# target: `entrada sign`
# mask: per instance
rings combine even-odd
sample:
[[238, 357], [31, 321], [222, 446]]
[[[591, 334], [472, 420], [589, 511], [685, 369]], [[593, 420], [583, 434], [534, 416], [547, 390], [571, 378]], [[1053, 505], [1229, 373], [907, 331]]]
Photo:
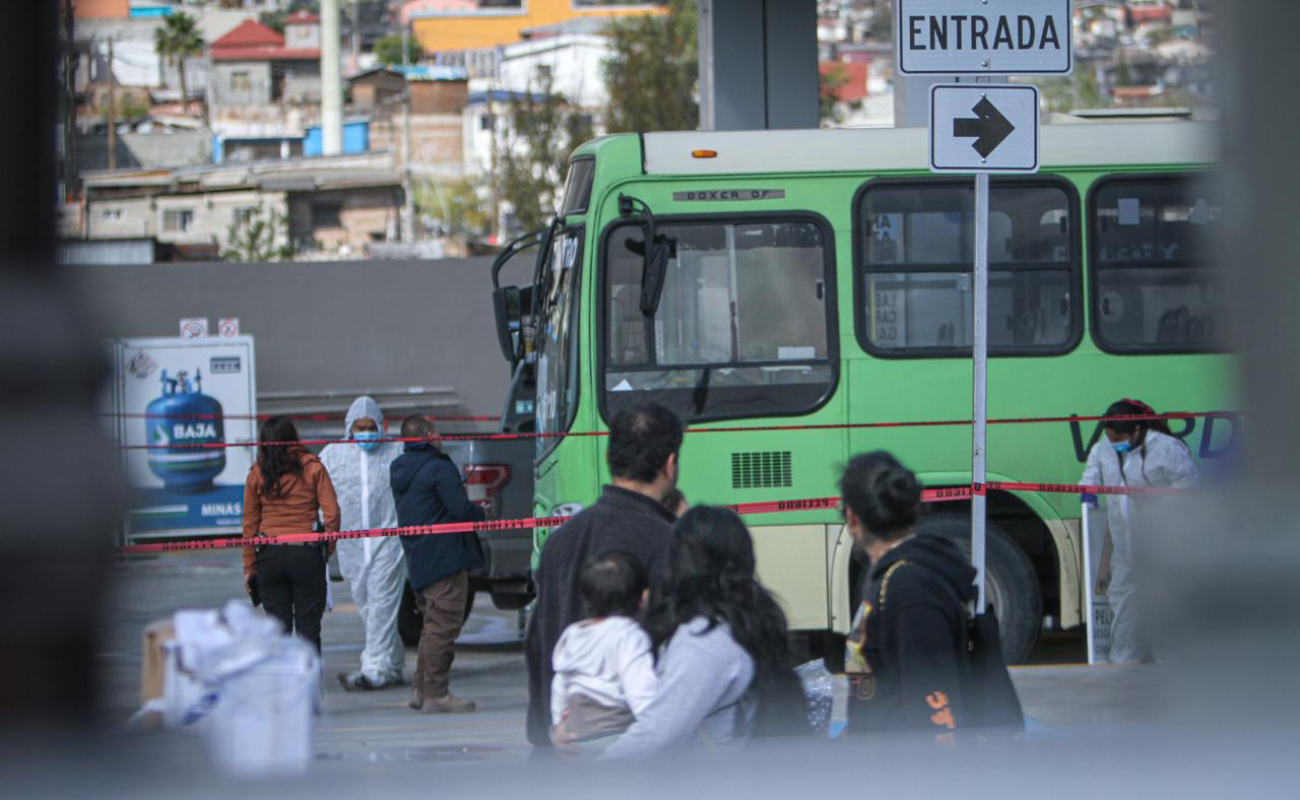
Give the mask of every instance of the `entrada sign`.
[[1070, 0], [896, 0], [896, 48], [899, 72], [908, 75], [949, 75], [1068, 74], [1073, 68]]

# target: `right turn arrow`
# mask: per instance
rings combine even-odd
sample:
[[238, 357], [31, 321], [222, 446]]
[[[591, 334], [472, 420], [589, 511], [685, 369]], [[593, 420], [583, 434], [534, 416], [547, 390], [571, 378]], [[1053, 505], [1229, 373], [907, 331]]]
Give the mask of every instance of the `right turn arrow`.
[[997, 148], [1016, 129], [1007, 119], [988, 99], [984, 98], [971, 110], [978, 116], [974, 118], [962, 118], [954, 119], [953, 132], [955, 138], [976, 138], [972, 146], [983, 158], [988, 158]]

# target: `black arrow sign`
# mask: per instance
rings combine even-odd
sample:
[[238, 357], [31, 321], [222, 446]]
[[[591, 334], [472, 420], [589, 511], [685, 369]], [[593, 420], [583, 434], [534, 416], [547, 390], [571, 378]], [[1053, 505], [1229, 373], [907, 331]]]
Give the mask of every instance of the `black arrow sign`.
[[976, 138], [972, 146], [983, 158], [988, 158], [1007, 138], [1016, 129], [1007, 119], [988, 99], [984, 98], [971, 110], [978, 116], [974, 118], [964, 118], [954, 119], [953, 132], [955, 138]]

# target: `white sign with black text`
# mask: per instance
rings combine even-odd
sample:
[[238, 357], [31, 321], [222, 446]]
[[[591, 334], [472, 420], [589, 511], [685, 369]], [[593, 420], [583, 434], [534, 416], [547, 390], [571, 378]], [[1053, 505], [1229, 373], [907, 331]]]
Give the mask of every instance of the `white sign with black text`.
[[1039, 93], [1036, 86], [1013, 84], [933, 85], [931, 92], [929, 135], [931, 170], [935, 172], [990, 173], [1033, 173], [1038, 171], [1040, 136]]
[[1071, 11], [1071, 0], [895, 0], [897, 71], [905, 75], [1004, 75], [1017, 74], [1066, 75], [1073, 70]]

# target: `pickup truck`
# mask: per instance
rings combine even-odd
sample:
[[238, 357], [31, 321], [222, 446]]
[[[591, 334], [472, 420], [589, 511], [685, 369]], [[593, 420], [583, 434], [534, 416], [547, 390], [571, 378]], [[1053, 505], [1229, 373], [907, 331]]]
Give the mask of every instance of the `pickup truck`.
[[[450, 437], [441, 448], [462, 471], [470, 499], [484, 507], [488, 520], [526, 518], [532, 516], [536, 443], [534, 439], [486, 439], [458, 440]], [[543, 243], [545, 231], [535, 231], [513, 241], [503, 249], [492, 266], [493, 300], [502, 351], [513, 371], [498, 430], [502, 433], [530, 433], [535, 431], [535, 374], [532, 354], [525, 351], [531, 291], [515, 291], [508, 301], [498, 279], [502, 269], [510, 260]], [[470, 601], [465, 608], [468, 617], [476, 592], [489, 592], [496, 608], [504, 610], [523, 610], [536, 595], [531, 578], [533, 533], [531, 529], [480, 532], [486, 566], [470, 575]], [[399, 614], [399, 633], [409, 646], [418, 642], [422, 621], [408, 585]]]

